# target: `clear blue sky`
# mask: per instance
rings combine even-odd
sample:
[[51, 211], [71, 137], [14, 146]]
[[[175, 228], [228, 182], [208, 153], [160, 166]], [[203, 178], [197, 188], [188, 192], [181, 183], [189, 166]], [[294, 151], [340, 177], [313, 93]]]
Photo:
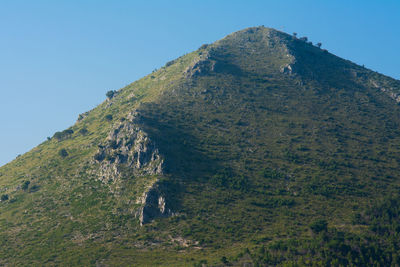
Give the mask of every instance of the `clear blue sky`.
[[94, 0], [36, 1], [0, 0], [0, 87], [1, 93], [0, 116], [0, 166], [42, 142], [56, 131], [62, 130], [72, 125], [79, 114], [92, 108], [104, 100], [106, 91], [120, 88], [158, 68], [170, 60], [196, 49], [203, 43], [210, 43], [245, 27], [263, 25], [307, 37], [314, 42], [321, 42], [330, 52], [400, 80], [400, 0], [384, 0], [286, 1], [282, 0], [238, 1], [232, 0], [172, 1], [108, 1]]

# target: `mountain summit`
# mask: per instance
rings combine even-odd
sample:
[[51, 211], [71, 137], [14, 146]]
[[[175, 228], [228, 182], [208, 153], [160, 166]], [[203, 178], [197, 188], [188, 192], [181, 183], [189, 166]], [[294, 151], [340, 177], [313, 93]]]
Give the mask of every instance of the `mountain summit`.
[[400, 141], [400, 82], [340, 58], [302, 38], [264, 27], [253, 27], [231, 34], [220, 40], [170, 62], [158, 70], [120, 90], [108, 92], [106, 100], [96, 108], [80, 115], [76, 123], [0, 169], [0, 265], [134, 266], [225, 266], [326, 265], [400, 265], [399, 243]]

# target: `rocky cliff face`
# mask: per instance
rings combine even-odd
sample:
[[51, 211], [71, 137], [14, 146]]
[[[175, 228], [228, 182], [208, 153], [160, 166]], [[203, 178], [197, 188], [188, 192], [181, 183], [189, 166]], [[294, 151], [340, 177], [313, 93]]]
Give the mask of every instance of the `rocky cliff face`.
[[105, 143], [99, 146], [99, 150], [95, 156], [95, 160], [100, 163], [99, 174], [99, 178], [105, 182], [111, 182], [121, 178], [122, 173], [121, 170], [122, 168], [128, 171], [128, 173], [123, 175], [139, 176], [148, 175], [159, 175], [163, 173], [163, 160], [155, 144], [151, 141], [146, 132], [141, 129], [138, 125], [134, 123], [136, 113], [134, 112], [129, 115], [127, 120], [116, 125], [109, 134]]
[[154, 218], [167, 217], [173, 215], [172, 211], [168, 206], [166, 199], [159, 187], [158, 182], [155, 182], [149, 189], [144, 192], [142, 197], [139, 199], [138, 204], [141, 204], [141, 208], [138, 210], [136, 215], [139, 219], [141, 225], [151, 222]]
[[[135, 123], [138, 116], [137, 112], [135, 111], [130, 114], [126, 120], [115, 126], [109, 134], [104, 144], [100, 145], [98, 151], [94, 157], [94, 159], [99, 165], [97, 176], [103, 182], [109, 184], [114, 184], [119, 182], [123, 177], [127, 179], [135, 179], [135, 177], [161, 175], [163, 174], [163, 165], [164, 161], [155, 143], [149, 138], [148, 134]], [[157, 217], [166, 217], [172, 214], [171, 210], [167, 208], [166, 198], [159, 188], [156, 179], [149, 180], [141, 198], [136, 201], [141, 206], [136, 213], [141, 225], [149, 222]]]
[[215, 71], [216, 63], [218, 63], [214, 60], [210, 58], [210, 52], [208, 51], [204, 51], [192, 64], [187, 67], [184, 73], [187, 78], [193, 78], [197, 76], [204, 75], [211, 72]]
[[400, 88], [396, 88], [396, 87], [382, 85], [375, 81], [371, 80], [369, 80], [369, 81], [372, 86], [372, 87], [385, 93], [397, 103], [399, 104], [400, 102], [400, 94], [399, 92]]

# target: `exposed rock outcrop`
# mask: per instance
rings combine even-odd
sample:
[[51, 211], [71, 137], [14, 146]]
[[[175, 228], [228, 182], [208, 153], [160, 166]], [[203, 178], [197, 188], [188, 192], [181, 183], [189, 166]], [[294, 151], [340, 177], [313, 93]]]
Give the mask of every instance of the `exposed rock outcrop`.
[[395, 92], [395, 89], [391, 87], [388, 87], [378, 84], [378, 82], [371, 80], [370, 81], [371, 85], [375, 88], [380, 90], [381, 91], [385, 93], [397, 103], [400, 103], [400, 93]]
[[142, 225], [151, 222], [154, 218], [167, 217], [173, 215], [172, 210], [168, 207], [166, 199], [160, 189], [157, 180], [149, 189], [144, 192], [142, 197], [138, 200], [138, 204], [142, 204], [136, 215], [139, 217], [140, 225]]
[[81, 114], [79, 114], [77, 121], [77, 122], [81, 121], [89, 115], [89, 111], [87, 112], [85, 112]]
[[210, 59], [210, 55], [209, 52], [207, 52], [203, 54], [188, 67], [185, 71], [185, 75], [189, 78], [201, 75], [204, 75], [210, 72], [210, 71], [214, 71], [215, 66], [216, 62], [215, 60]]
[[289, 64], [285, 64], [285, 65], [281, 67], [280, 72], [286, 74], [292, 74], [292, 66]]
[[121, 168], [127, 169], [130, 174], [135, 176], [163, 174], [163, 160], [155, 144], [150, 139], [146, 132], [141, 129], [134, 121], [137, 114], [131, 113], [127, 120], [119, 124], [111, 131], [104, 145], [99, 146], [99, 150], [95, 156], [95, 160], [100, 163], [99, 174], [100, 179], [105, 182], [109, 182], [110, 179], [114, 181], [121, 177]]
[[[96, 174], [101, 181], [108, 184], [116, 184], [121, 187], [122, 178], [133, 179], [140, 176], [145, 176], [142, 182], [145, 186], [142, 196], [137, 198], [136, 203], [141, 206], [134, 212], [139, 219], [141, 225], [151, 222], [154, 218], [161, 217], [167, 217], [173, 214], [168, 207], [166, 197], [162, 192], [159, 186], [157, 179], [154, 179], [154, 175], [162, 175], [164, 159], [160, 154], [158, 148], [148, 135], [138, 124], [140, 117], [137, 111], [133, 111], [125, 120], [114, 127], [107, 137], [105, 143], [99, 146], [98, 151], [93, 159], [100, 165]], [[153, 176], [153, 179], [147, 179], [147, 175]], [[113, 191], [112, 187], [109, 188]]]

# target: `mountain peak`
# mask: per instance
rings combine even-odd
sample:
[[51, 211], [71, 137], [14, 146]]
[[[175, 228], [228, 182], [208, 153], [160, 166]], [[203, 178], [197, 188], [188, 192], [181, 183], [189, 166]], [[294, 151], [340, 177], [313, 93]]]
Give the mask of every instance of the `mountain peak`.
[[270, 38], [275, 36], [279, 36], [281, 37], [285, 36], [289, 36], [288, 34], [284, 33], [273, 28], [269, 28], [264, 26], [257, 26], [255, 27], [249, 27], [232, 33], [228, 35], [224, 38], [221, 40], [228, 38], [232, 38], [243, 39], [249, 41], [248, 38], [250, 36], [254, 36], [252, 37], [259, 36], [265, 38]]
[[342, 58], [336, 56], [321, 47], [321, 43], [314, 44], [305, 37], [299, 37], [282, 32], [275, 29], [261, 26], [247, 28], [233, 33], [218, 41], [208, 47], [207, 52], [202, 58], [205, 62], [200, 61], [205, 66], [207, 66], [206, 62], [212, 61], [212, 67], [208, 66], [208, 69], [219, 69], [226, 72], [230, 69], [235, 76], [246, 75], [250, 75], [263, 76], [274, 75], [279, 73], [288, 74], [297, 79], [299, 83], [313, 80], [325, 86], [332, 85], [340, 87], [346, 82], [352, 82], [356, 88], [361, 84], [366, 84], [379, 89], [397, 102], [400, 102], [400, 89], [395, 81], [388, 77], [384, 81], [376, 82], [376, 73]]
[[[253, 43], [253, 48], [257, 47], [260, 49], [270, 47], [277, 45], [282, 45], [286, 43], [292, 37], [285, 33], [276, 30], [272, 28], [267, 28], [263, 26], [258, 27], [252, 27], [241, 30], [228, 35], [219, 41], [215, 42], [215, 46], [222, 46], [231, 47], [235, 46], [243, 48], [248, 47], [252, 47]], [[255, 44], [259, 44], [256, 47]]]
[[[260, 27], [252, 27], [230, 34], [224, 38], [212, 44], [200, 49], [201, 57], [196, 59], [191, 68], [196, 69], [196, 73], [201, 73], [205, 74], [208, 70], [212, 70], [216, 72], [230, 72], [235, 75], [260, 75], [275, 72], [291, 72], [291, 66], [295, 60], [289, 49], [288, 43], [291, 41], [292, 37], [284, 33], [268, 28], [262, 26]], [[200, 69], [202, 65], [203, 69]]]

